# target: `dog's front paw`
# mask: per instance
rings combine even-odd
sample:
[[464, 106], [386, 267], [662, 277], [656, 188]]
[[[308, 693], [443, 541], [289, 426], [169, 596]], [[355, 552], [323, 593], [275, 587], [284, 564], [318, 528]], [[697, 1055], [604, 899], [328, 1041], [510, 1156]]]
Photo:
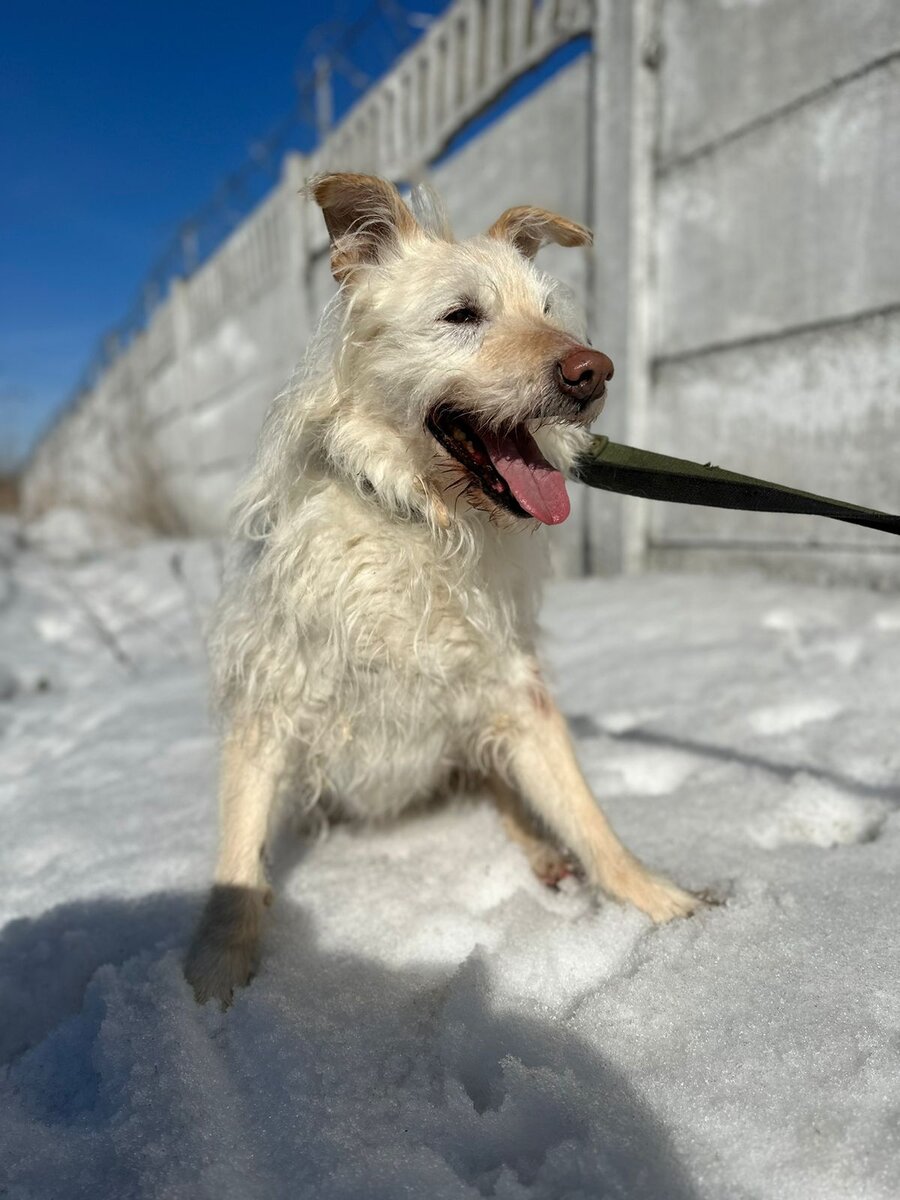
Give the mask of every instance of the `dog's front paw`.
[[707, 905], [706, 900], [700, 895], [686, 891], [664, 878], [655, 878], [652, 883], [641, 896], [638, 905], [656, 924], [662, 924], [676, 918], [688, 917]]
[[645, 913], [657, 924], [662, 924], [677, 918], [688, 917], [711, 902], [707, 897], [686, 891], [664, 877], [642, 869], [639, 873], [632, 873], [627, 881], [614, 889], [615, 898], [631, 903]]
[[218, 1000], [224, 1010], [231, 1003], [235, 989], [246, 986], [258, 969], [259, 961], [258, 944], [236, 943], [225, 945], [214, 945], [194, 940], [185, 962], [184, 973], [198, 1003], [203, 1004], [212, 999]]
[[184, 973], [199, 1004], [216, 998], [224, 1009], [230, 1004], [235, 988], [247, 986], [259, 967], [261, 922], [264, 908], [269, 901], [269, 893], [261, 889], [229, 887], [217, 885], [212, 890], [186, 958]]

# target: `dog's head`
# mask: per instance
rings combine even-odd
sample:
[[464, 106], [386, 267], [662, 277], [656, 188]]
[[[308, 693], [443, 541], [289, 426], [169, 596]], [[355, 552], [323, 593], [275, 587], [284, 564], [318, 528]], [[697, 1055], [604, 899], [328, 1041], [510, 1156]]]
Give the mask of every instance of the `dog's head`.
[[[439, 217], [420, 223], [390, 183], [363, 175], [329, 174], [314, 180], [309, 190], [323, 211], [331, 241], [332, 270], [346, 298], [342, 348], [336, 368], [346, 421], [378, 454], [403, 456], [389, 471], [403, 473], [435, 501], [443, 523], [472, 509], [485, 511], [505, 525], [562, 522], [569, 514], [569, 502], [560, 466], [565, 466], [561, 431], [586, 428], [601, 410], [613, 367], [607, 356], [587, 346], [578, 314], [561, 285], [534, 267], [533, 258], [542, 244], [589, 245], [592, 234], [580, 225], [542, 209], [522, 206], [505, 211], [484, 235], [456, 243]], [[384, 465], [370, 462], [364, 470], [376, 493]], [[344, 454], [344, 461], [358, 471], [360, 455]]]

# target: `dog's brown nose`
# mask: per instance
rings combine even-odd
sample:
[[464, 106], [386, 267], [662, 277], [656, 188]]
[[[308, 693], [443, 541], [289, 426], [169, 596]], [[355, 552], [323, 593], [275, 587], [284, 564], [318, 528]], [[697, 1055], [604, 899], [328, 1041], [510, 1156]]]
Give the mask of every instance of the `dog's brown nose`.
[[580, 347], [570, 352], [557, 363], [557, 381], [559, 389], [583, 407], [601, 392], [606, 382], [613, 377], [614, 370], [613, 363], [607, 355], [584, 347]]

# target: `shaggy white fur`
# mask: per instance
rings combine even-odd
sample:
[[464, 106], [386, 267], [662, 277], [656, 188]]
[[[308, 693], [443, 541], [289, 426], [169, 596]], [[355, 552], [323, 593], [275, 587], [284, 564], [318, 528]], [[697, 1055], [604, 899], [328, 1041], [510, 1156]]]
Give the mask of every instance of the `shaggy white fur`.
[[[591, 365], [604, 358], [587, 348], [581, 320], [562, 286], [535, 268], [530, 258], [546, 240], [583, 245], [589, 232], [538, 209], [511, 209], [483, 236], [455, 243], [435, 197], [420, 195], [414, 216], [389, 184], [363, 176], [331, 175], [311, 184], [331, 233], [333, 271], [342, 284], [295, 381], [274, 405], [261, 437], [257, 464], [237, 499], [238, 548], [222, 598], [212, 642], [219, 702], [227, 724], [222, 786], [222, 845], [215, 886], [186, 967], [199, 998], [227, 998], [254, 970], [266, 887], [261, 857], [277, 791], [305, 811], [372, 820], [386, 818], [472, 779], [492, 785], [513, 832], [549, 880], [559, 875], [530, 818], [535, 816], [579, 859], [589, 879], [661, 920], [691, 912], [698, 900], [644, 869], [617, 841], [583, 783], [564, 726], [541, 682], [534, 646], [540, 583], [546, 572], [546, 529], [519, 506], [483, 453], [490, 438], [542, 450], [542, 473], [569, 467], [603, 401], [606, 377], [561, 387], [559, 369], [567, 354], [586, 354]], [[456, 457], [456, 438], [477, 457]]]

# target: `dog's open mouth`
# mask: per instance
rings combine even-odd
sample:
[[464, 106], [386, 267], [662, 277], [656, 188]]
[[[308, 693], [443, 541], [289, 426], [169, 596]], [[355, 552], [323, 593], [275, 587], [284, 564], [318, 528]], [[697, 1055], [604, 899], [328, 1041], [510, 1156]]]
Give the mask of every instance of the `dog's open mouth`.
[[426, 423], [430, 432], [451, 456], [473, 477], [480, 489], [488, 498], [520, 518], [533, 518], [549, 525], [559, 524], [569, 516], [570, 504], [564, 477], [542, 455], [534, 439], [523, 423], [507, 433], [499, 433], [479, 424], [471, 417], [443, 405], [430, 412]]

